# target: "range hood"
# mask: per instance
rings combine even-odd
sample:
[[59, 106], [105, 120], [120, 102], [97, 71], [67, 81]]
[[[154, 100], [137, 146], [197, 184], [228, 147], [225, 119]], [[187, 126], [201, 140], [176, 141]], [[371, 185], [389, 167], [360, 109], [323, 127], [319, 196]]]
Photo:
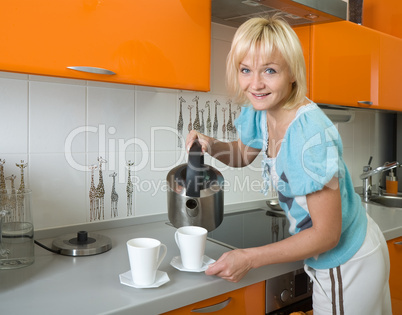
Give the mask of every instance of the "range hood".
[[259, 17], [268, 15], [272, 15], [279, 12], [292, 26], [309, 24], [330, 22], [342, 20], [346, 20], [347, 16], [347, 3], [342, 0], [211, 0], [212, 22], [229, 26], [237, 27], [247, 20], [252, 17]]

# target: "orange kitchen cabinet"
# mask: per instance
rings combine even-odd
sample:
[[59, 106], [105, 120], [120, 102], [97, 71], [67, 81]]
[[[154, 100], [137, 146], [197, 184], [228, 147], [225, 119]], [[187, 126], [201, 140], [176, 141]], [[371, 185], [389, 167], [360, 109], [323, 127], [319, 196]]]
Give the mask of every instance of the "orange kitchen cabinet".
[[402, 244], [395, 244], [402, 241], [402, 236], [395, 239], [390, 240], [387, 242], [390, 258], [391, 266], [389, 284], [390, 284], [391, 298], [393, 314], [402, 314]]
[[362, 24], [367, 27], [401, 38], [402, 38], [402, 1], [398, 0], [389, 0], [385, 1], [371, 0], [363, 0], [363, 9]]
[[380, 40], [380, 47], [379, 82], [379, 106], [381, 109], [402, 111], [402, 101], [399, 93], [401, 88], [400, 79], [400, 75], [402, 72], [402, 62], [401, 58], [402, 54], [402, 39], [392, 36], [386, 34], [382, 34]]
[[[204, 91], [209, 91], [210, 69], [210, 22], [211, 6], [210, 1], [176, 0], [153, 1], [141, 0], [62, 0], [58, 1], [44, 0], [15, 0], [0, 2], [0, 71], [6, 71], [90, 80]], [[81, 72], [69, 69], [71, 65], [107, 69], [115, 73], [111, 75]]]
[[265, 314], [265, 281], [249, 286], [244, 288], [229, 292], [212, 298], [186, 306], [163, 314], [166, 315], [181, 315], [201, 313], [210, 313], [222, 315], [252, 315]]
[[310, 46], [311, 30], [311, 26], [297, 26], [293, 28], [295, 32], [299, 38], [300, 41], [303, 49], [303, 53], [305, 61], [306, 67], [306, 71], [307, 91], [307, 97], [311, 99], [310, 92], [310, 70], [309, 72], [310, 66]]
[[312, 100], [318, 103], [359, 107], [368, 107], [361, 102], [373, 102], [372, 108], [378, 108], [379, 102], [379, 85], [380, 33], [353, 23], [345, 21], [322, 24], [312, 26], [311, 48], [311, 63], [310, 74], [311, 78], [310, 93]]

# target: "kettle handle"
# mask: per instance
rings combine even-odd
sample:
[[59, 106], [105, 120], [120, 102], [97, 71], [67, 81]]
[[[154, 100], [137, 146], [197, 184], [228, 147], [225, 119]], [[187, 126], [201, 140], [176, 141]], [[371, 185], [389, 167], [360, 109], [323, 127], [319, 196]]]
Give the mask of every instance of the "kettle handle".
[[204, 167], [204, 157], [202, 153], [202, 148], [200, 143], [198, 139], [196, 139], [190, 149], [189, 152], [188, 162], [186, 172], [186, 187], [187, 185], [186, 195], [190, 197], [200, 197], [200, 192], [201, 188], [200, 185], [203, 181], [204, 173], [203, 175]]

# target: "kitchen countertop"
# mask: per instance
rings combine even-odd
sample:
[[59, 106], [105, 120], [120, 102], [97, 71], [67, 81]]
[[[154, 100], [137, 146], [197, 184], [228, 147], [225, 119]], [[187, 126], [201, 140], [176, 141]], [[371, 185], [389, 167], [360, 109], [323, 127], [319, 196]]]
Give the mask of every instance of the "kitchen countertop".
[[[54, 254], [35, 245], [35, 263], [28, 267], [12, 270], [0, 270], [0, 313], [15, 314], [106, 314], [159, 314], [253, 284], [302, 267], [302, 262], [298, 262], [266, 266], [252, 270], [238, 283], [231, 283], [214, 276], [206, 276], [204, 272], [198, 273], [181, 272], [170, 265], [171, 258], [180, 254], [173, 237], [176, 229], [162, 221], [98, 230], [97, 233], [110, 237], [112, 241], [112, 250], [98, 255], [83, 257], [71, 257]], [[126, 246], [126, 241], [138, 237], [150, 237], [158, 239], [167, 246], [168, 252], [159, 269], [168, 273], [170, 281], [158, 288], [148, 289], [137, 289], [120, 284], [119, 275], [129, 270], [129, 264]], [[390, 208], [364, 203], [368, 212], [379, 225], [387, 240], [402, 235], [402, 209]], [[216, 260], [229, 249], [207, 240], [206, 255]], [[53, 239], [40, 239], [43, 244], [50, 246]]]
[[[206, 276], [204, 272], [198, 273], [181, 272], [170, 265], [171, 258], [180, 254], [174, 240], [174, 233], [176, 229], [162, 221], [153, 223], [103, 230], [96, 232], [112, 238], [112, 250], [98, 255], [83, 257], [71, 257], [54, 254], [35, 245], [35, 261], [33, 265], [19, 269], [0, 271], [0, 310], [7, 310], [7, 314], [95, 314], [157, 314], [165, 312], [268, 279], [302, 266], [301, 262], [269, 266], [253, 270], [239, 283], [231, 283], [214, 276]], [[158, 239], [167, 246], [168, 252], [159, 269], [168, 273], [170, 281], [158, 288], [148, 289], [137, 289], [120, 284], [119, 275], [129, 270], [129, 263], [126, 246], [127, 240], [138, 237], [150, 237]], [[217, 260], [228, 248], [209, 241], [206, 246], [206, 256]], [[51, 240], [40, 240], [45, 245], [51, 246]]]
[[367, 203], [363, 202], [363, 205], [368, 213], [379, 226], [385, 237], [387, 241], [388, 240], [398, 237], [402, 235], [402, 208], [394, 208], [382, 206], [375, 204], [371, 202]]

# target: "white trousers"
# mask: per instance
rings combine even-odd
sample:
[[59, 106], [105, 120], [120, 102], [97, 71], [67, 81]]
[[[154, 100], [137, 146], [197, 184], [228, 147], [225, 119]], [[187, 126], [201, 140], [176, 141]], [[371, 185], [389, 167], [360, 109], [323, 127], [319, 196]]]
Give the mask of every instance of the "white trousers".
[[314, 269], [305, 265], [305, 271], [309, 275], [313, 282], [313, 305], [314, 315], [356, 315], [360, 314], [375, 315], [392, 315], [389, 283], [390, 263], [387, 245], [384, 237], [377, 224], [368, 215], [368, 224], [366, 237], [362, 246], [359, 250], [348, 262], [335, 268], [329, 269]]

